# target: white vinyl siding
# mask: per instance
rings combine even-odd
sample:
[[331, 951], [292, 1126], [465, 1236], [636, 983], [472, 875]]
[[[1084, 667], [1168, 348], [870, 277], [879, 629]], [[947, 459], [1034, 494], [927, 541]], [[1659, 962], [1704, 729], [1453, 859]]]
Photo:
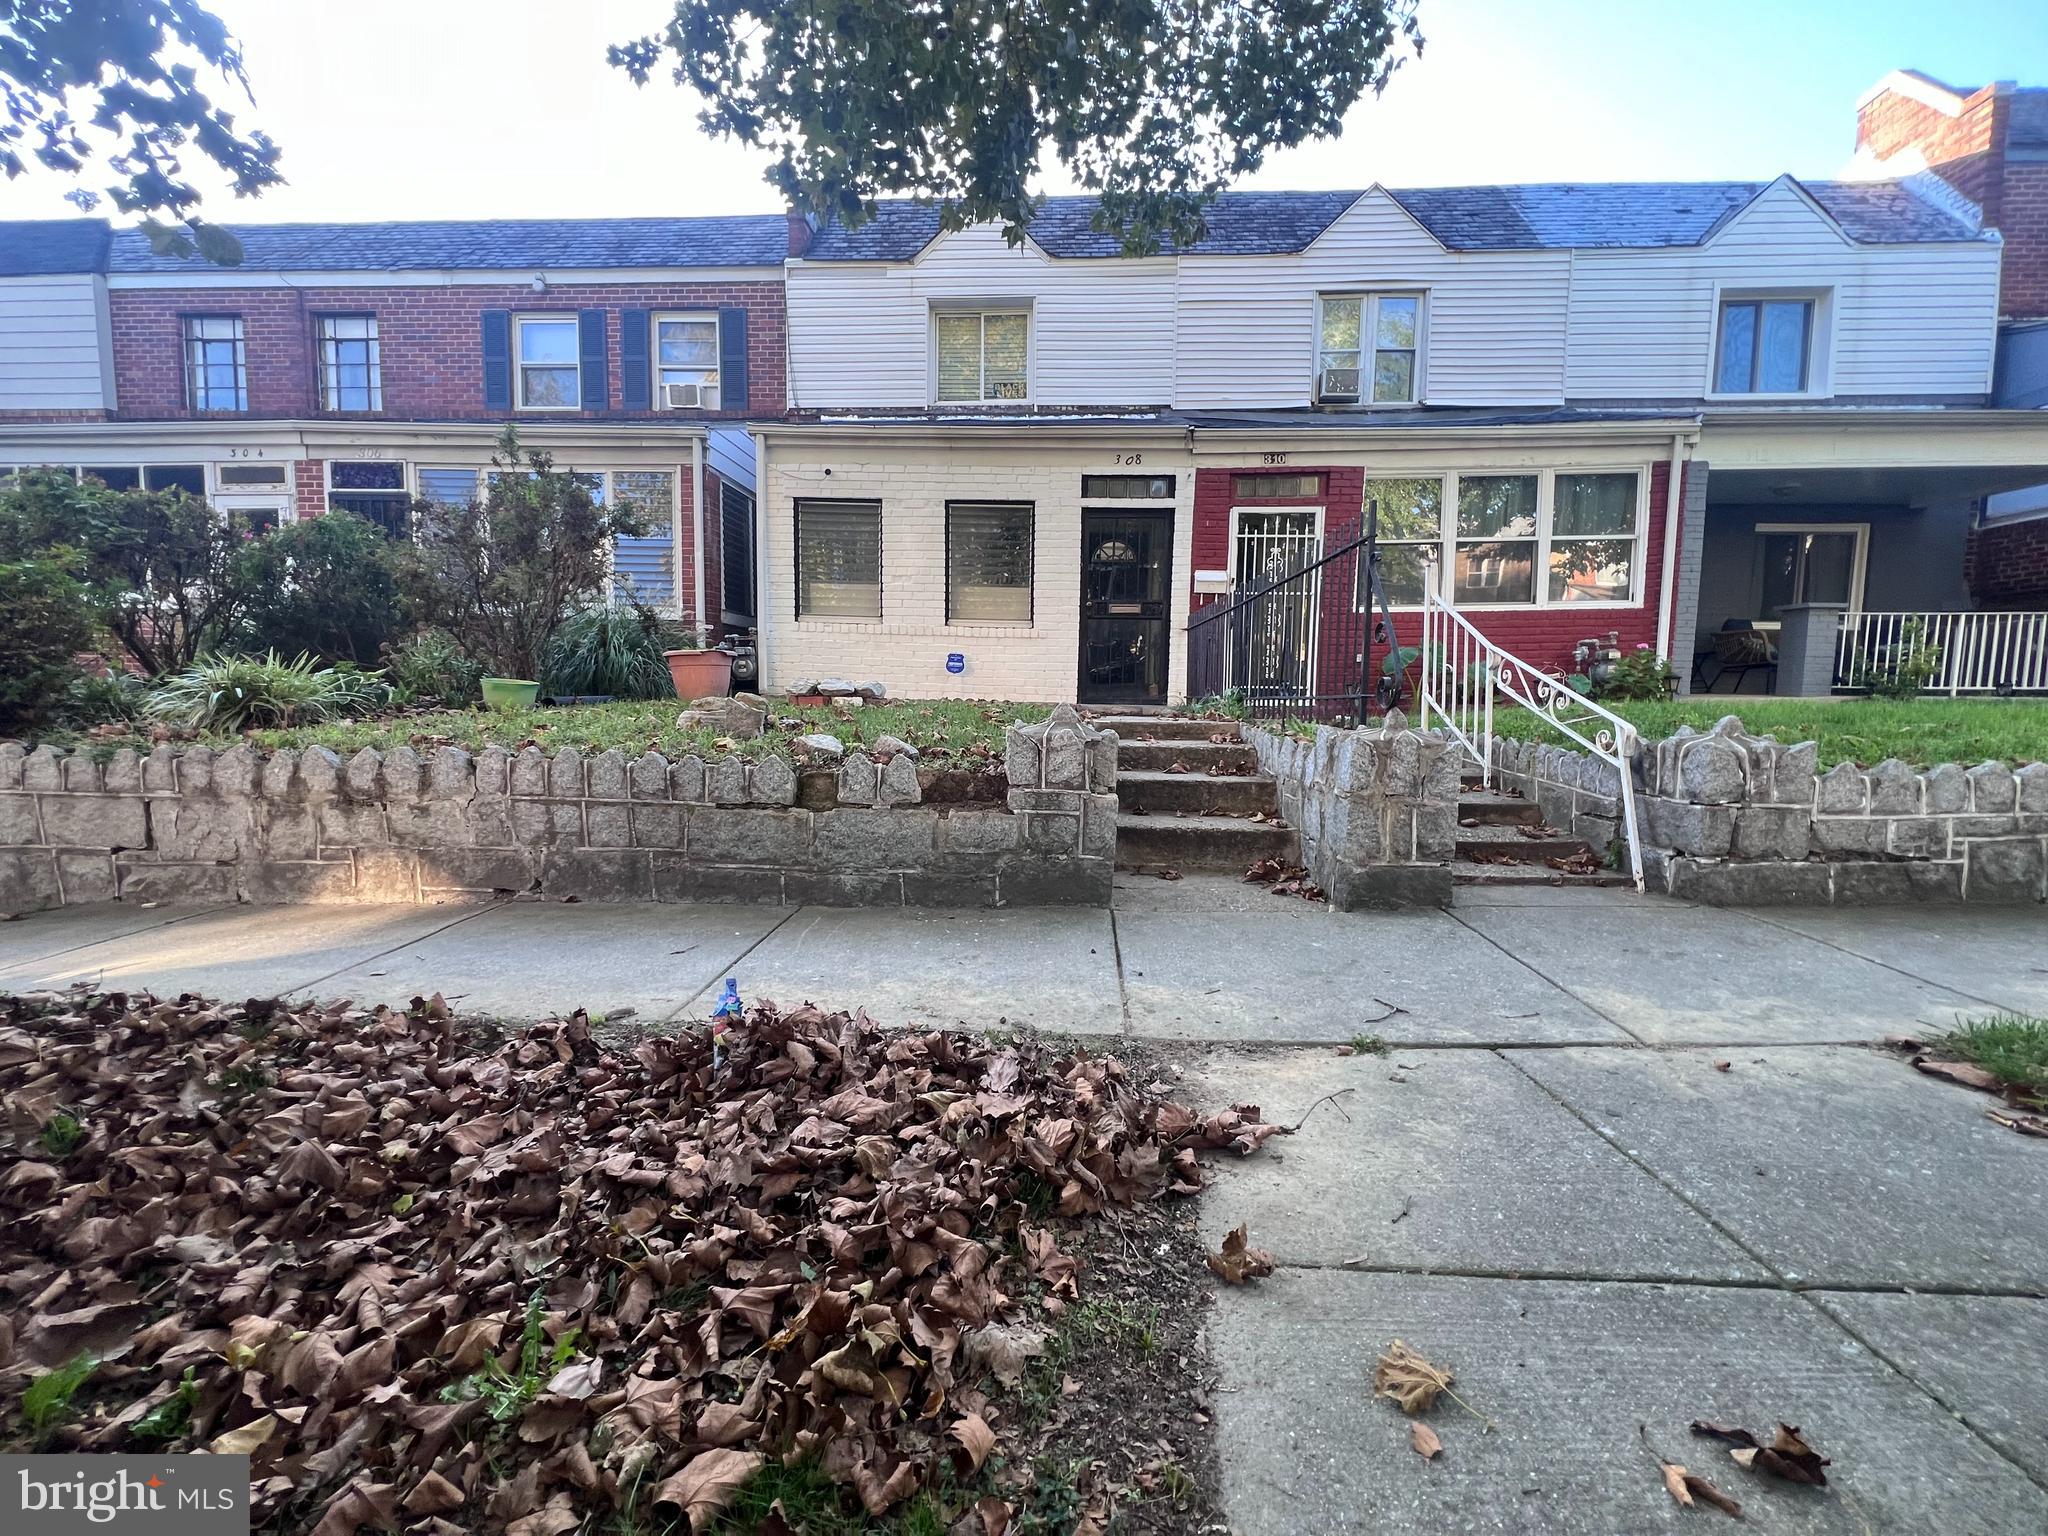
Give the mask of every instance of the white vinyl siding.
[[115, 404], [111, 363], [110, 331], [104, 281], [89, 274], [0, 278], [0, 411], [108, 410]]
[[1181, 408], [1299, 408], [1311, 404], [1316, 370], [1318, 294], [1383, 291], [1426, 293], [1426, 360], [1417, 359], [1422, 401], [1432, 404], [1556, 404], [1562, 397], [1569, 251], [1448, 253], [1395, 202], [1375, 191], [1364, 196], [1301, 254], [1254, 257], [1192, 256], [1181, 258], [1178, 291], [1179, 338], [1174, 405]]
[[1172, 257], [1054, 261], [1033, 246], [1007, 247], [993, 226], [941, 235], [914, 263], [792, 261], [787, 272], [789, 404], [794, 408], [925, 407], [938, 398], [933, 377], [933, 315], [969, 309], [1031, 311], [1031, 404], [1039, 406], [1164, 406], [1170, 401], [1174, 363], [1174, 263]]
[[1826, 295], [1816, 307], [1808, 393], [1816, 396], [1981, 395], [1990, 385], [2001, 249], [1995, 242], [1877, 246], [1852, 244], [1789, 184], [1770, 188], [1703, 247], [1660, 250], [1578, 251], [1572, 269], [1570, 346], [1565, 391], [1572, 400], [1697, 399], [1708, 392], [1715, 355], [1720, 300], [1763, 292]]

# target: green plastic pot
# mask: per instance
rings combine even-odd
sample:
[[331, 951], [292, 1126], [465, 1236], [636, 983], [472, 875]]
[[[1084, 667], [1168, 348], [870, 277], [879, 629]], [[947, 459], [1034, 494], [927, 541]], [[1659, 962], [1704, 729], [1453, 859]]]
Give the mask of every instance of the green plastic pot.
[[488, 708], [500, 710], [526, 709], [535, 706], [539, 688], [538, 682], [487, 676], [481, 679], [483, 699]]

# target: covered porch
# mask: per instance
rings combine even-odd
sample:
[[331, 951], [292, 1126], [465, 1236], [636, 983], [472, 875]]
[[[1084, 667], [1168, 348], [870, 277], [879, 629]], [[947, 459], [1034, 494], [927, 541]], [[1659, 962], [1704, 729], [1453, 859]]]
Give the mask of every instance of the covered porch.
[[[1680, 606], [1675, 662], [1687, 692], [1807, 697], [1864, 692], [1894, 676], [1911, 676], [1925, 693], [1949, 696], [2048, 694], [2048, 602], [2035, 595], [2014, 603], [1970, 559], [1984, 498], [2048, 481], [2048, 419], [2016, 422], [1994, 457], [2022, 462], [1938, 463], [1965, 448], [1923, 424], [1903, 425], [1886, 442], [1849, 428], [1796, 436], [1753, 431], [1702, 445], [1708, 467], [1693, 605]], [[1856, 462], [1890, 453], [1896, 462]]]

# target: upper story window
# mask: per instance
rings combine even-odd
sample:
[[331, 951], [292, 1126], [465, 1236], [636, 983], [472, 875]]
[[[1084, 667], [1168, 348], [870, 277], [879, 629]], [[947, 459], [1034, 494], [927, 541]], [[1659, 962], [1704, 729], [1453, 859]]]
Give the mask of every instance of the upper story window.
[[187, 401], [194, 411], [239, 412], [248, 410], [246, 359], [243, 323], [239, 316], [193, 315], [184, 317], [183, 332]]
[[1744, 297], [1724, 299], [1720, 307], [1713, 393], [1726, 395], [1806, 393], [1813, 388], [1813, 349], [1817, 304], [1813, 297]]
[[655, 404], [658, 409], [719, 409], [719, 329], [716, 315], [658, 315], [653, 319], [655, 364]]
[[1420, 294], [1332, 294], [1320, 298], [1316, 399], [1323, 404], [1411, 404], [1416, 402], [1422, 316]]
[[322, 410], [338, 412], [374, 412], [382, 410], [378, 323], [375, 315], [328, 315], [319, 319], [319, 390]]
[[577, 410], [580, 406], [579, 327], [576, 315], [515, 316], [513, 327], [516, 364], [516, 407], [522, 410]]
[[1028, 400], [1030, 315], [1024, 310], [995, 311], [940, 311], [934, 314], [934, 342], [936, 357], [936, 400], [943, 404], [1018, 403]]

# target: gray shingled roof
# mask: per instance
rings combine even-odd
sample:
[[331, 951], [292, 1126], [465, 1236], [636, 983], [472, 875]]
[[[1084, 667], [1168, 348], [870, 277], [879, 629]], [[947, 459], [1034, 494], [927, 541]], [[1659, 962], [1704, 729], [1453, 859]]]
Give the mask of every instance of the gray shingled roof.
[[2029, 88], [2014, 92], [2010, 101], [2008, 124], [2008, 146], [2048, 147], [2048, 88]]
[[[1317, 192], [1225, 192], [1208, 211], [1205, 237], [1188, 250], [1197, 254], [1265, 254], [1303, 250], [1359, 197], [1356, 191]], [[940, 233], [940, 210], [936, 204], [892, 199], [878, 204], [874, 218], [852, 230], [833, 222], [820, 228], [805, 255], [822, 261], [911, 260]], [[1121, 242], [1090, 227], [1097, 200], [1083, 196], [1048, 197], [1028, 229], [1033, 242], [1051, 256], [1065, 258], [1118, 256]]]
[[0, 276], [103, 272], [111, 233], [108, 221], [99, 219], [0, 222]]
[[[510, 220], [343, 224], [228, 225], [243, 244], [245, 269], [256, 271], [371, 271], [738, 266], [780, 266], [787, 251], [787, 223], [782, 215], [656, 219]], [[114, 235], [110, 270], [117, 272], [186, 272], [206, 270], [204, 260], [159, 256], [138, 231], [124, 230]]]
[[[1769, 182], [1554, 184], [1393, 189], [1389, 193], [1445, 246], [1455, 250], [1680, 247], [1700, 244], [1764, 190]], [[1281, 254], [1303, 250], [1362, 194], [1355, 192], [1226, 192], [1210, 209], [1206, 236], [1189, 249], [1189, 254]], [[1976, 231], [1894, 182], [1817, 182], [1800, 184], [1857, 241], [1882, 244], [1971, 239]], [[819, 231], [805, 255], [816, 260], [910, 260], [939, 234], [939, 209], [931, 204], [892, 200], [879, 205], [876, 218], [854, 230], [830, 224]], [[1089, 227], [1096, 202], [1086, 197], [1049, 198], [1029, 228], [1032, 241], [1055, 258], [1114, 256], [1119, 243]]]

